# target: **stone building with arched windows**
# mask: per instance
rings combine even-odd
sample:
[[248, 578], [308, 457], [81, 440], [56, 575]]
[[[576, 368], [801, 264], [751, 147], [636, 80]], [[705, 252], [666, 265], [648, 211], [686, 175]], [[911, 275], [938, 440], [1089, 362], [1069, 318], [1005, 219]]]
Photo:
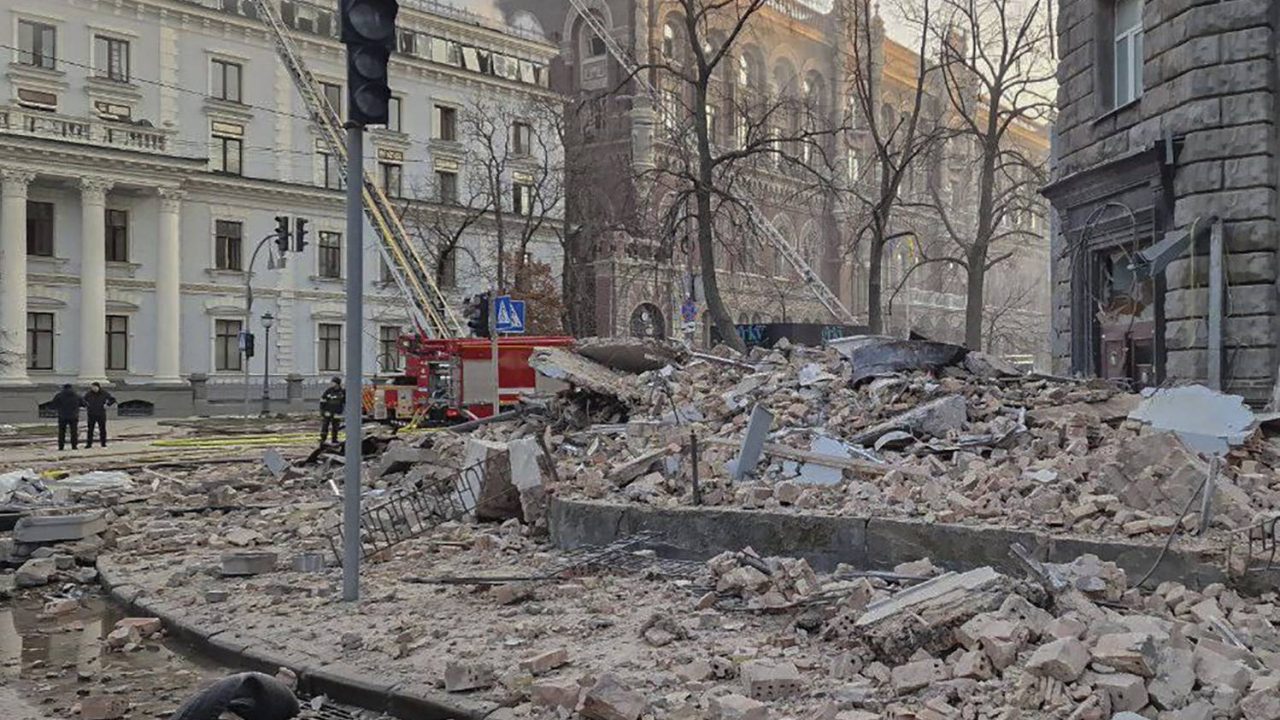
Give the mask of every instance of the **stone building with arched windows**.
[[[578, 273], [579, 307], [587, 314], [576, 330], [603, 335], [631, 334], [637, 312], [657, 308], [668, 334], [679, 335], [686, 317], [694, 317], [694, 338], [709, 339], [692, 208], [679, 206], [681, 193], [661, 180], [689, 154], [690, 128], [677, 123], [690, 116], [695, 88], [672, 77], [691, 68], [694, 41], [712, 48], [722, 45], [725, 28], [706, 28], [692, 42], [678, 0], [584, 0], [588, 9], [658, 91], [652, 100], [573, 6], [564, 0], [495, 0], [503, 12], [534, 15], [561, 52], [551, 67], [551, 86], [566, 96], [567, 215], [578, 233], [566, 259], [566, 274]], [[771, 0], [735, 38], [707, 88], [706, 111], [710, 143], [720, 148], [748, 147], [757, 131], [750, 109], [763, 104], [769, 117], [759, 121], [773, 137], [807, 131], [839, 130], [785, 149], [801, 163], [779, 161], [750, 164], [731, 178], [736, 194], [749, 197], [856, 317], [866, 318], [866, 254], [856, 246], [856, 224], [847, 195], [816, 187], [797, 164], [829, 164], [831, 172], [859, 178], [874, 164], [859, 143], [859, 122], [849, 96], [849, 30], [834, 7], [840, 0]], [[837, 322], [774, 248], [728, 213], [715, 219], [717, 282], [731, 317], [777, 322]], [[963, 340], [964, 281], [958, 272], [907, 272], [927, 237], [915, 246], [886, 249], [885, 287], [898, 289], [887, 330], [904, 335], [929, 314], [928, 328], [941, 339]], [[893, 114], [911, 91], [917, 57], [911, 49], [887, 37], [878, 14], [871, 20], [884, 107]], [[1030, 254], [1031, 271], [1009, 276], [1039, 275], [1038, 285], [1047, 286], [1047, 256]], [[931, 231], [927, 220], [902, 209], [899, 222], [921, 236]], [[1033, 313], [1047, 343], [1047, 295]], [[1035, 128], [1026, 139], [1047, 152], [1047, 134]], [[944, 172], [919, 171], [919, 185]], [[1041, 222], [1029, 212], [1027, 223]]]

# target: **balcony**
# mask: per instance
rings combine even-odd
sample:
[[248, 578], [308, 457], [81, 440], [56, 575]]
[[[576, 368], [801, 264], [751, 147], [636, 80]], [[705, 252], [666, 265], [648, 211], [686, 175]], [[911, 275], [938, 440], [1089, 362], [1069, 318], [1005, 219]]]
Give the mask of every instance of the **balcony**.
[[15, 106], [0, 106], [0, 133], [54, 140], [84, 145], [157, 154], [167, 154], [171, 132], [133, 123], [108, 121], [95, 118], [78, 118], [45, 111], [33, 110]]

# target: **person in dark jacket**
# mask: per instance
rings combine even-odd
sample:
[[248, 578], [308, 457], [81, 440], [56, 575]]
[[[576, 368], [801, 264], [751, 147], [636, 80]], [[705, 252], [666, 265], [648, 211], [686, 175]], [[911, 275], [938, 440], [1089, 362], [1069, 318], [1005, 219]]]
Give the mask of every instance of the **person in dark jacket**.
[[94, 381], [81, 400], [87, 411], [87, 425], [86, 448], [92, 447], [95, 425], [99, 430], [101, 448], [107, 445], [106, 421], [106, 408], [116, 404], [116, 400], [109, 392], [102, 389], [100, 383]]
[[338, 443], [338, 431], [344, 409], [346, 392], [342, 385], [341, 378], [336, 376], [331, 379], [331, 384], [322, 394], [320, 404], [322, 419], [320, 438], [320, 443], [323, 447], [327, 435], [331, 434], [333, 445]]
[[72, 449], [78, 449], [79, 441], [78, 425], [82, 398], [73, 388], [71, 384], [64, 384], [59, 392], [54, 396], [51, 403], [57, 414], [58, 426], [58, 449], [64, 451], [69, 430]]

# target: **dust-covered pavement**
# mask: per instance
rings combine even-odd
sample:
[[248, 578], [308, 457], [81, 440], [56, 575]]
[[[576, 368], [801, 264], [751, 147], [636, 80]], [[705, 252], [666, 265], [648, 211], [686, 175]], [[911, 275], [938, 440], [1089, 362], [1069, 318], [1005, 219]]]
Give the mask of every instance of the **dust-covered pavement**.
[[13, 720], [55, 720], [53, 716], [47, 715], [42, 711], [31, 705], [21, 696], [17, 692], [15, 688], [6, 684], [0, 684], [0, 708], [4, 709], [6, 718]]

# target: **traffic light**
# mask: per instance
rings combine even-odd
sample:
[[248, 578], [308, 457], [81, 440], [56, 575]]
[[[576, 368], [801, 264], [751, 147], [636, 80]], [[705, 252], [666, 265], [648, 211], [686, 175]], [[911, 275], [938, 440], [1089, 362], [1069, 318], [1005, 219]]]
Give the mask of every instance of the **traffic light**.
[[468, 309], [468, 325], [474, 336], [486, 338], [490, 336], [489, 317], [491, 302], [488, 292], [475, 297]]
[[348, 120], [353, 126], [382, 125], [388, 124], [389, 104], [391, 93], [388, 83], [387, 68], [390, 55], [395, 47], [395, 20], [398, 9], [397, 0], [341, 0], [341, 41], [347, 46], [348, 64]]
[[300, 253], [304, 250], [307, 244], [306, 239], [308, 219], [298, 217], [294, 219], [294, 250]]
[[240, 349], [246, 358], [252, 358], [255, 354], [255, 342], [254, 333], [247, 331], [241, 331], [239, 338]]
[[281, 254], [285, 253], [289, 250], [290, 242], [290, 238], [289, 217], [284, 215], [279, 216], [275, 216], [276, 225], [275, 240], [278, 249]]

